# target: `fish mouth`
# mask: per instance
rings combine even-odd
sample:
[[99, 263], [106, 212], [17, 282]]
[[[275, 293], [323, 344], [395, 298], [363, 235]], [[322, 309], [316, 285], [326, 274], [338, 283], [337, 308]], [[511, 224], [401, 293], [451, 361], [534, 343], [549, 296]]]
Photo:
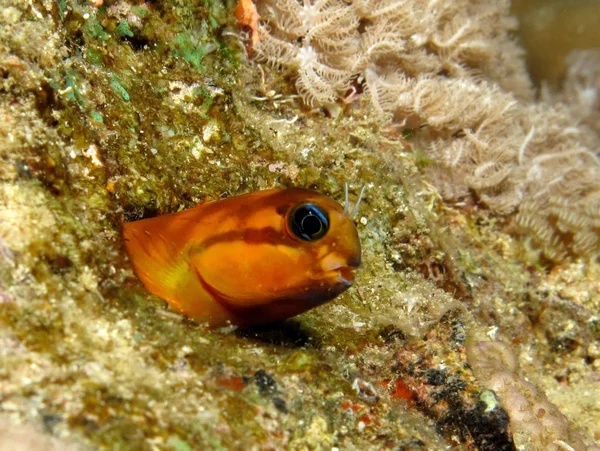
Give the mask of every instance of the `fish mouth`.
[[330, 272], [334, 278], [345, 287], [349, 287], [353, 284], [355, 277], [354, 271], [358, 268], [355, 266], [341, 266], [336, 268]]
[[349, 259], [337, 253], [331, 253], [325, 257], [321, 263], [321, 267], [324, 271], [323, 276], [328, 279], [346, 288], [352, 285], [355, 278], [354, 271], [360, 266], [360, 259], [355, 258]]
[[343, 279], [351, 285], [354, 281], [355, 277], [355, 273], [354, 272], [357, 268], [357, 266], [344, 266], [339, 269], [339, 273], [342, 278]]

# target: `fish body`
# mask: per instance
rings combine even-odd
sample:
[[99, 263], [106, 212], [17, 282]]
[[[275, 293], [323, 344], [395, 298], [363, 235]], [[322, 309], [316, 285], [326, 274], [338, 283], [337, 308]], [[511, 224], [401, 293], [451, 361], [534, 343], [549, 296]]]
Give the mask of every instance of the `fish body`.
[[327, 196], [301, 188], [266, 190], [203, 204], [183, 211], [124, 224], [123, 233], [125, 244], [136, 274], [150, 292], [166, 300], [172, 308], [199, 322], [207, 322], [214, 326], [226, 324], [250, 325], [267, 323], [285, 319], [320, 305], [345, 291], [354, 281], [354, 271], [361, 263], [361, 249], [358, 234], [353, 221], [342, 206]]

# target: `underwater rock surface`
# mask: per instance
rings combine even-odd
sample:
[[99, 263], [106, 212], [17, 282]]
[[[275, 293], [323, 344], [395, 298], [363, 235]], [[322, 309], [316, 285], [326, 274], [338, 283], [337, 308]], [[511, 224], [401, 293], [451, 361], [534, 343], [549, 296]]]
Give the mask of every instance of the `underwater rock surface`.
[[[0, 0], [0, 357], [0, 446], [24, 434], [49, 446], [78, 449], [404, 449], [598, 449], [600, 414], [600, 268], [597, 261], [570, 257], [552, 262], [528, 250], [527, 243], [515, 237], [515, 215], [496, 215], [477, 201], [447, 204], [426, 178], [428, 135], [418, 131], [387, 127], [362, 98], [324, 110], [307, 108], [296, 95], [292, 76], [246, 58], [233, 16], [234, 4], [208, 0], [191, 2]], [[363, 264], [353, 288], [334, 301], [282, 324], [254, 329], [224, 328], [212, 330], [175, 314], [159, 299], [148, 294], [134, 276], [119, 235], [123, 221], [176, 211], [209, 200], [277, 186], [300, 186], [318, 190], [342, 201], [345, 181], [355, 199], [363, 184], [368, 186], [357, 220], [363, 247]], [[520, 100], [534, 108], [531, 97]]]

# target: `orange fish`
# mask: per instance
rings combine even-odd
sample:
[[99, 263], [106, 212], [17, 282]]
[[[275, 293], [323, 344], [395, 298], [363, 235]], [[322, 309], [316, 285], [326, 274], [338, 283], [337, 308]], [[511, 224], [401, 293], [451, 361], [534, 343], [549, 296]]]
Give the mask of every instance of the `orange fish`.
[[180, 212], [123, 224], [123, 231], [126, 247], [136, 273], [150, 292], [166, 300], [172, 308], [199, 322], [207, 322], [213, 326], [226, 324], [249, 325], [262, 324], [286, 319], [329, 301], [347, 289], [354, 281], [354, 270], [361, 264], [361, 246], [352, 215], [348, 211], [347, 194], [345, 208], [328, 197], [305, 188], [267, 190], [207, 203]]

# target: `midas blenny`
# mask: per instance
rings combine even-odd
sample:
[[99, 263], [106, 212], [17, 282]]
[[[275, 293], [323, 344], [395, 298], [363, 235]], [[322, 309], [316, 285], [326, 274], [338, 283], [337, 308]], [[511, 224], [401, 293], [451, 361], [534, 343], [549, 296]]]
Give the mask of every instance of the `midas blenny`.
[[327, 196], [306, 189], [291, 188], [266, 190], [203, 204], [183, 211], [123, 224], [123, 234], [127, 250], [136, 274], [150, 292], [166, 300], [172, 308], [199, 322], [206, 322], [214, 326], [226, 324], [247, 325], [264, 324], [289, 318], [329, 301], [347, 289], [354, 281], [354, 270], [361, 264], [361, 248], [357, 230], [349, 212], [347, 198], [345, 208]]

